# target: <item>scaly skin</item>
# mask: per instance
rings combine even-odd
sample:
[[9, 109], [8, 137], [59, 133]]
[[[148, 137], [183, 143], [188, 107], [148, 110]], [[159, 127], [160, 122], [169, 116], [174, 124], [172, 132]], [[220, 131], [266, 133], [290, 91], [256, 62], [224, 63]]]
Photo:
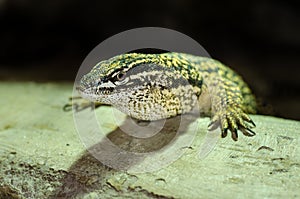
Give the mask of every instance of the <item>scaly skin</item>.
[[211, 116], [211, 122], [208, 128], [210, 130], [221, 127], [222, 137], [226, 137], [228, 128], [231, 131], [233, 140], [237, 140], [238, 136], [237, 131], [241, 130], [245, 136], [254, 136], [256, 134], [249, 129], [256, 126], [246, 113], [256, 113], [256, 101], [249, 88], [239, 75], [232, 70], [221, 63], [211, 58], [195, 56], [187, 54], [171, 52], [172, 53], [154, 54], [144, 54], [132, 53], [119, 55], [107, 60], [99, 62], [91, 71], [82, 78], [80, 84], [77, 88], [82, 97], [95, 102], [112, 105], [132, 117], [141, 120], [157, 120], [171, 117], [189, 112], [198, 104], [201, 113]]

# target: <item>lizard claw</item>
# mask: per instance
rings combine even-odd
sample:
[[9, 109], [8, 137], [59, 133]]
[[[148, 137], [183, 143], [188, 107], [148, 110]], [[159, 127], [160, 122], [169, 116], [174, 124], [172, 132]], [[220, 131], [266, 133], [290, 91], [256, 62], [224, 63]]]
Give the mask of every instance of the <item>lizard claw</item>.
[[240, 129], [243, 133], [246, 137], [247, 136], [251, 137], [257, 134], [248, 128], [246, 128], [240, 127]]
[[254, 126], [252, 127], [256, 127], [255, 123], [251, 120], [251, 121], [248, 122], [250, 123]]
[[226, 128], [222, 130], [222, 132], [221, 137], [224, 138], [228, 135], [227, 134], [228, 128]]
[[246, 121], [252, 125], [252, 127], [250, 128], [252, 128], [256, 127], [255, 123], [253, 121], [247, 114], [243, 113], [241, 115], [242, 119]]
[[219, 126], [220, 128], [220, 124], [218, 120], [214, 120], [216, 121], [211, 121], [209, 125], [208, 126], [208, 130], [211, 131], [212, 131], [218, 128]]
[[235, 142], [236, 141], [238, 140], [238, 136], [237, 129], [234, 129], [232, 132], [232, 138]]
[[222, 129], [221, 137], [223, 138], [227, 136], [227, 134], [228, 128], [231, 132], [231, 136], [234, 141], [238, 141], [238, 130], [239, 130], [246, 136], [251, 136], [249, 137], [256, 135], [254, 134], [256, 133], [249, 129], [256, 127], [255, 126], [255, 124], [248, 115], [243, 112], [240, 108], [234, 107], [236, 108], [229, 108], [225, 110], [217, 112], [217, 113], [213, 115], [212, 122], [209, 124], [208, 129], [209, 131], [213, 130], [219, 127]]

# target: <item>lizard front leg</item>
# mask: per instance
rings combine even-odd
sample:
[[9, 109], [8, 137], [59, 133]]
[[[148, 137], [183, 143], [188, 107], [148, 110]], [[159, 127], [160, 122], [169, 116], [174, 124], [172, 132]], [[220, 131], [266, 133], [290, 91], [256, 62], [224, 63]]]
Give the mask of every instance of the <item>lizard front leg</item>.
[[222, 79], [218, 77], [214, 77], [209, 80], [210, 83], [206, 85], [210, 96], [211, 102], [211, 122], [208, 127], [209, 131], [220, 127], [221, 129], [221, 135], [224, 139], [227, 135], [228, 128], [231, 132], [233, 141], [237, 141], [238, 137], [238, 130], [242, 131], [244, 135], [249, 136], [253, 136], [256, 134], [250, 129], [256, 126], [251, 119], [245, 112], [247, 109], [240, 88], [232, 81], [226, 79]]

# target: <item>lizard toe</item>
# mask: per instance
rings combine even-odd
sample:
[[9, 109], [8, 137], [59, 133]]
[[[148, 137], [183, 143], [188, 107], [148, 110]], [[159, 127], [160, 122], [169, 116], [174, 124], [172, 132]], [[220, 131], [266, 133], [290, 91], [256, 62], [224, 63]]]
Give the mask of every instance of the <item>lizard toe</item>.
[[256, 135], [256, 133], [248, 128], [240, 127], [239, 130], [241, 130], [244, 135], [247, 136], [251, 137], [255, 135]]
[[250, 128], [256, 127], [255, 123], [253, 121], [246, 113], [242, 112], [240, 118], [245, 121], [251, 124], [253, 126]]

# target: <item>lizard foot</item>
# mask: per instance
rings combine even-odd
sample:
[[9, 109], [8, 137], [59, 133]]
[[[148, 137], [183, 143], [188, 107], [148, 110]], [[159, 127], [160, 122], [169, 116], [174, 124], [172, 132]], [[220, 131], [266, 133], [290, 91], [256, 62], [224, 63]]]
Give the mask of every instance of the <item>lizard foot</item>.
[[102, 105], [99, 103], [93, 103], [82, 98], [78, 96], [79, 97], [75, 96], [77, 97], [71, 97], [69, 98], [69, 102], [63, 106], [63, 111], [67, 112], [72, 111], [73, 108], [76, 112], [77, 112], [81, 111], [85, 109], [90, 108], [93, 110], [95, 108], [97, 108]]
[[226, 137], [228, 129], [231, 131], [232, 139], [235, 141], [239, 140], [238, 139], [238, 135], [237, 131], [240, 130], [246, 136], [254, 136], [255, 134], [256, 133], [249, 129], [255, 127], [255, 124], [247, 114], [241, 109], [237, 107], [229, 107], [229, 108], [221, 110], [215, 113], [212, 118], [211, 122], [208, 127], [209, 131], [213, 130], [219, 127], [221, 128], [222, 134], [221, 133], [222, 138]]

